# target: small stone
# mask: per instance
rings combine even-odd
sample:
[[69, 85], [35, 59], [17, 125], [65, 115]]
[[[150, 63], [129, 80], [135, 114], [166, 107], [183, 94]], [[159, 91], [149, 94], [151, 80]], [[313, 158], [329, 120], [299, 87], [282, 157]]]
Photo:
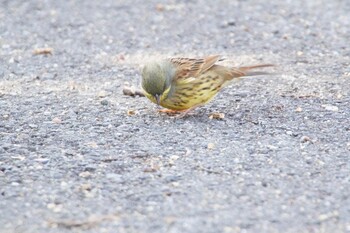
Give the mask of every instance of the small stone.
[[215, 148], [215, 144], [213, 143], [208, 143], [207, 149], [208, 148], [210, 150], [214, 149]]
[[55, 206], [55, 204], [53, 203], [49, 203], [48, 205], [47, 203], [47, 208], [50, 209], [54, 208]]
[[126, 95], [134, 97], [135, 96], [135, 92], [134, 89], [128, 86], [125, 86], [123, 89], [123, 94]]
[[334, 218], [339, 216], [339, 212], [337, 211], [333, 211], [335, 212], [331, 212], [326, 214], [320, 214], [318, 217], [319, 221], [323, 222], [324, 221], [331, 219], [329, 218]]
[[92, 141], [93, 142], [88, 142], [86, 145], [91, 148], [95, 148], [94, 149], [98, 148], [98, 146], [96, 142]]
[[177, 155], [172, 155], [171, 157], [170, 155], [170, 159], [175, 161], [179, 159], [181, 157]]
[[62, 122], [62, 120], [60, 118], [56, 117], [52, 119], [52, 122], [56, 124], [61, 124]]
[[29, 124], [28, 126], [31, 128], [38, 128], [38, 125], [34, 124]]
[[97, 96], [100, 98], [103, 98], [107, 96], [109, 94], [105, 91], [103, 90], [99, 92], [98, 92]]
[[325, 104], [321, 106], [326, 110], [335, 112], [339, 111], [339, 108], [337, 106]]
[[84, 171], [92, 172], [96, 171], [96, 166], [91, 164], [89, 165], [87, 165], [84, 169]]
[[276, 146], [271, 145], [267, 145], [267, 148], [271, 150], [275, 150], [279, 148]]
[[37, 158], [39, 159], [35, 159], [35, 161], [43, 164], [47, 164], [50, 160], [47, 158]]
[[21, 184], [17, 182], [11, 182], [11, 185], [14, 186], [19, 186]]
[[92, 189], [92, 188], [91, 184], [85, 183], [83, 184], [81, 184], [79, 188], [81, 191], [91, 191]]
[[325, 165], [325, 162], [319, 159], [317, 159], [316, 162], [318, 165], [323, 166]]
[[295, 110], [295, 112], [302, 112], [304, 110], [300, 107], [297, 107]]
[[300, 142], [303, 143], [309, 142], [312, 140], [307, 136], [303, 136], [300, 138]]
[[129, 96], [135, 97], [136, 96], [144, 97], [144, 95], [143, 91], [135, 87], [131, 86], [130, 86], [126, 84], [123, 88], [123, 94]]
[[232, 227], [230, 226], [226, 226], [223, 228], [223, 232], [226, 233], [237, 233], [242, 232], [242, 229], [240, 227], [236, 226]]
[[150, 173], [156, 172], [158, 170], [154, 167], [147, 167], [145, 168], [144, 168], [143, 172]]
[[87, 171], [83, 171], [85, 172], [82, 172], [78, 175], [81, 177], [86, 178], [91, 176], [91, 173]]
[[237, 23], [233, 20], [229, 20], [229, 22], [228, 20], [226, 24], [229, 26], [235, 26], [236, 24]]
[[180, 157], [176, 155], [174, 155], [170, 157], [168, 161], [169, 165], [174, 165], [176, 160], [178, 160]]
[[101, 105], [107, 106], [109, 104], [108, 100], [104, 99], [105, 100], [101, 100], [100, 104], [101, 102]]
[[48, 205], [47, 203], [47, 208], [53, 211], [54, 212], [60, 212], [62, 209], [62, 204], [49, 203]]
[[286, 131], [286, 134], [292, 136], [293, 135], [293, 131]]
[[8, 61], [8, 63], [9, 63], [11, 64], [15, 62], [15, 58], [11, 57]]

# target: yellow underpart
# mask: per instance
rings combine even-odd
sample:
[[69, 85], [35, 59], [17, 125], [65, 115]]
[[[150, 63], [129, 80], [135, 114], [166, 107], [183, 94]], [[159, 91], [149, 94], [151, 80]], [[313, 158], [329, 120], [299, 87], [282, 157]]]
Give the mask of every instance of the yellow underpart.
[[189, 78], [189, 79], [174, 83], [175, 87], [175, 91], [168, 96], [169, 91], [165, 94], [166, 98], [160, 100], [160, 105], [166, 108], [174, 110], [184, 110], [199, 106], [204, 104], [208, 102], [213, 99], [218, 92], [223, 88], [226, 83], [226, 81], [216, 73], [210, 71], [196, 78]]

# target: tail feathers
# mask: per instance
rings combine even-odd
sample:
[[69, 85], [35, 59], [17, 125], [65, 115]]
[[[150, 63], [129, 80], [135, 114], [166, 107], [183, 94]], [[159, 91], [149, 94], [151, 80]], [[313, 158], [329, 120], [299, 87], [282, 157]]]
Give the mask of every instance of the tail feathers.
[[239, 67], [238, 70], [243, 73], [244, 73], [244, 76], [252, 76], [261, 75], [265, 75], [272, 74], [267, 72], [253, 71], [249, 71], [251, 70], [259, 68], [272, 67], [275, 65], [271, 64], [261, 64], [263, 65], [259, 65], [249, 66]]

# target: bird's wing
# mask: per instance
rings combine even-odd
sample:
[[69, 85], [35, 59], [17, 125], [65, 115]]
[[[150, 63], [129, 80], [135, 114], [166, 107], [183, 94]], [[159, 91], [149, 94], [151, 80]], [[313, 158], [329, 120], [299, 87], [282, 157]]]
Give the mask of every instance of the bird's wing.
[[177, 71], [176, 72], [174, 79], [174, 81], [185, 81], [183, 82], [190, 81], [196, 79], [196, 77], [202, 73], [208, 70], [218, 61], [220, 56], [218, 55], [213, 55], [203, 58], [196, 59], [188, 58], [174, 58], [170, 59], [170, 62], [175, 66]]

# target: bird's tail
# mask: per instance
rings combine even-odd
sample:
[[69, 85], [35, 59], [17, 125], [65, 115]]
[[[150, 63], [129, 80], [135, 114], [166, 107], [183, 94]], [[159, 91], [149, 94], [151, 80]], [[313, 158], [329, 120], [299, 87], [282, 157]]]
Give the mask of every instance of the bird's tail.
[[237, 69], [245, 75], [242, 76], [249, 76], [264, 75], [271, 74], [271, 73], [259, 71], [252, 71], [250, 70], [261, 68], [269, 67], [273, 67], [275, 65], [271, 64], [260, 64], [262, 65], [246, 66], [240, 67]]

